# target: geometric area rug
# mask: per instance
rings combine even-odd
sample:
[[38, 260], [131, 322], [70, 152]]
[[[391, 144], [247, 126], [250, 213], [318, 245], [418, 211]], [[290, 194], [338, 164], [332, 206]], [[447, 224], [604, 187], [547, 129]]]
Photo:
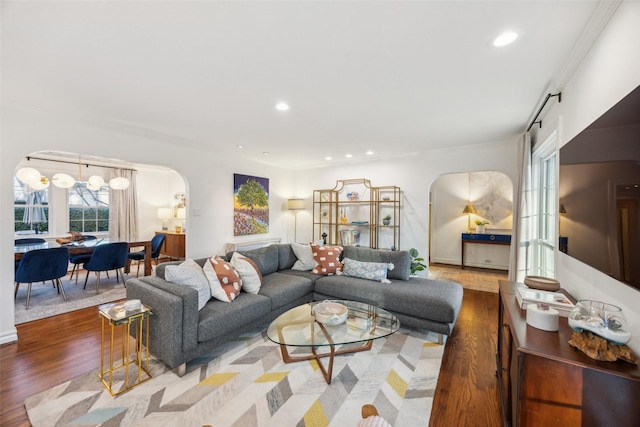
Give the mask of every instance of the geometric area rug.
[[[33, 427], [56, 426], [102, 426], [106, 427], [145, 426], [154, 427], [167, 426], [260, 427], [264, 426], [285, 427], [356, 426], [361, 417], [361, 409], [364, 404], [374, 404], [380, 415], [395, 427], [427, 427], [445, 345], [438, 345], [436, 333], [402, 327], [396, 334], [375, 340], [371, 350], [335, 356], [332, 384], [326, 383], [314, 360], [283, 364], [279, 347], [266, 337], [266, 324], [223, 345], [210, 354], [188, 363], [186, 376], [178, 377], [175, 370], [168, 370], [164, 364], [150, 358], [150, 367], [153, 378], [114, 398], [108, 392], [99, 380], [97, 370], [73, 379], [27, 399], [24, 404]], [[114, 389], [122, 382], [121, 378], [114, 382]], [[291, 354], [303, 353], [306, 349], [298, 349]]]

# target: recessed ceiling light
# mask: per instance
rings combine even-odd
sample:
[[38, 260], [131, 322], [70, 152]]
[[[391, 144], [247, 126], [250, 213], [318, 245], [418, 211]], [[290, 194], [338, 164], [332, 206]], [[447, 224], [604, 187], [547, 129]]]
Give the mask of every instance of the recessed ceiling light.
[[261, 153], [266, 156], [267, 156], [271, 153], [265, 151], [266, 152]]
[[372, 151], [368, 151], [367, 150], [366, 155], [372, 155], [375, 153]]
[[243, 149], [245, 147], [242, 145], [237, 145], [236, 147], [239, 149]]
[[345, 157], [347, 158], [351, 158], [352, 156], [352, 154], [346, 154]]
[[499, 36], [493, 41], [493, 45], [497, 47], [502, 47], [508, 45], [512, 43], [518, 38], [518, 34], [514, 32], [505, 32]]
[[325, 160], [329, 161], [332, 160], [332, 157], [328, 156], [324, 158], [326, 159]]
[[275, 105], [275, 108], [280, 111], [287, 111], [291, 108], [290, 107], [287, 103], [283, 102], [280, 102]]

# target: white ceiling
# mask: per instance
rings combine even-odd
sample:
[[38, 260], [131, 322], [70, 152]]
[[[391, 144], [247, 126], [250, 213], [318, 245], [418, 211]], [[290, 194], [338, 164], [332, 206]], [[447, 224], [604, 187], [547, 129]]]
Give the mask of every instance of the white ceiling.
[[[510, 140], [524, 131], [547, 91], [556, 89], [567, 72], [567, 61], [599, 5], [596, 1], [230, 1], [130, 2], [126, 1], [44, 2], [2, 1], [2, 100], [5, 105], [20, 105], [90, 119], [103, 125], [218, 152], [237, 151], [236, 145], [242, 143], [244, 156], [285, 168], [307, 168], [326, 164], [325, 156], [333, 155], [333, 163], [364, 160], [366, 150], [372, 150], [376, 159], [426, 150]], [[504, 30], [517, 30], [521, 35], [514, 44], [500, 49], [491, 46], [490, 41]], [[282, 114], [272, 107], [280, 100], [291, 103], [291, 110]]]

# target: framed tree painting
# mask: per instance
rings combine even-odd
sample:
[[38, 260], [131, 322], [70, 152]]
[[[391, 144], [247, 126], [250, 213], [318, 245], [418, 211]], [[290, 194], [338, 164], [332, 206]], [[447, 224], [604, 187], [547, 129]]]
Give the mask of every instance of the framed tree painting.
[[234, 236], [269, 233], [269, 179], [239, 174], [234, 174]]

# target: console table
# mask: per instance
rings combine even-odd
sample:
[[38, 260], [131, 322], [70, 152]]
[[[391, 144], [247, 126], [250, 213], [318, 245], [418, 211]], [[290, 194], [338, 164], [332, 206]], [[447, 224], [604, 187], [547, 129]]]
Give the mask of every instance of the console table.
[[498, 245], [511, 245], [511, 235], [497, 234], [488, 234], [466, 233], [462, 233], [461, 244], [461, 269], [464, 269], [464, 265], [465, 243], [497, 244]]
[[559, 317], [559, 332], [546, 332], [526, 324], [526, 310], [521, 310], [516, 303], [515, 290], [518, 285], [514, 282], [499, 280], [498, 344], [496, 357], [498, 382], [504, 426], [617, 426], [637, 426], [640, 419], [640, 367], [624, 361], [610, 362], [596, 361], [568, 344], [572, 332], [566, 317]]
[[156, 231], [155, 234], [165, 234], [165, 240], [161, 250], [161, 254], [167, 256], [172, 260], [180, 260], [185, 259], [185, 233], [180, 232], [180, 233], [169, 231]]

